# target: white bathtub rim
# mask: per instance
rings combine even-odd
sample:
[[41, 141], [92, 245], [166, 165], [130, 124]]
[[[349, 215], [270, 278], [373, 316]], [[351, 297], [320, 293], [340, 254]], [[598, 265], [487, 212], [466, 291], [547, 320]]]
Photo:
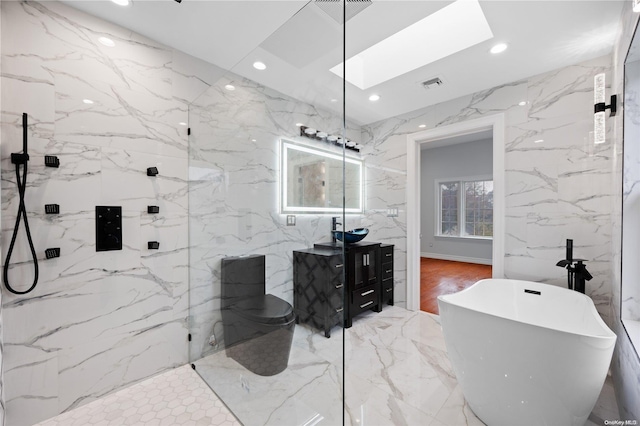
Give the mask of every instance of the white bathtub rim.
[[[537, 327], [564, 334], [604, 340], [611, 340], [611, 344], [615, 345], [618, 336], [609, 328], [597, 311], [591, 298], [581, 293], [550, 284], [520, 280], [491, 278], [478, 281], [471, 286], [458, 292], [450, 294], [437, 296], [438, 303], [442, 302], [453, 306], [504, 320], [511, 321], [521, 324]], [[593, 317], [603, 332], [602, 334], [595, 334], [587, 332], [579, 332], [561, 329], [541, 324], [537, 324], [486, 311], [458, 303], [459, 296], [464, 293], [477, 291], [474, 287], [479, 284], [491, 281], [496, 281], [518, 283], [529, 286], [540, 286], [546, 288], [551, 288], [573, 292], [580, 297], [584, 298], [588, 301], [589, 309]], [[531, 289], [536, 291], [536, 288]]]

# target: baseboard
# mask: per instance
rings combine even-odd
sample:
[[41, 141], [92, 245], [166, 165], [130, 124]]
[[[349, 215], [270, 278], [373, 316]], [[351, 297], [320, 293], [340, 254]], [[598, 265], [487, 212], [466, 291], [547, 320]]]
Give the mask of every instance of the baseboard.
[[462, 256], [441, 254], [435, 253], [421, 252], [421, 257], [433, 258], [434, 259], [454, 261], [470, 263], [488, 265], [492, 265], [492, 259], [475, 258]]

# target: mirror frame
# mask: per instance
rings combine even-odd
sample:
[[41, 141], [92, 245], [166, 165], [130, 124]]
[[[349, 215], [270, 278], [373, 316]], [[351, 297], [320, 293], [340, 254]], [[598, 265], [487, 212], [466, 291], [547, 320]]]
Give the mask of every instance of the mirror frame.
[[[364, 210], [364, 161], [360, 159], [317, 148], [306, 144], [299, 143], [285, 139], [280, 139], [280, 153], [279, 196], [280, 199], [279, 206], [281, 214], [335, 214], [339, 213], [356, 214], [361, 214]], [[289, 175], [289, 171], [287, 166], [288, 150], [293, 150], [300, 151], [343, 162], [357, 165], [359, 169], [360, 187], [358, 193], [358, 207], [354, 208], [347, 208], [346, 206], [332, 207], [309, 207], [289, 205], [287, 190], [287, 184]], [[344, 177], [344, 168], [343, 170], [343, 179]]]

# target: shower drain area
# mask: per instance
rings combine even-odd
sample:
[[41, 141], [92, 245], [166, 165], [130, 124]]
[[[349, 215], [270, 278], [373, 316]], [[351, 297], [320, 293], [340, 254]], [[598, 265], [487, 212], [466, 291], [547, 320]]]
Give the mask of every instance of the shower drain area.
[[131, 425], [196, 425], [237, 426], [241, 425], [233, 415], [190, 366], [186, 365], [163, 373], [65, 413], [37, 424], [42, 426]]

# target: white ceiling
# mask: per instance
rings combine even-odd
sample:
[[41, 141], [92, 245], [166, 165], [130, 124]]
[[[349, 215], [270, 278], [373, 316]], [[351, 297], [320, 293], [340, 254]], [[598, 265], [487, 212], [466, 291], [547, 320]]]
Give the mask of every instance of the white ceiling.
[[[179, 4], [171, 0], [135, 1], [132, 6], [124, 8], [107, 1], [67, 1], [65, 3], [251, 79], [300, 100], [340, 112], [342, 107], [342, 80], [328, 70], [342, 62], [342, 27], [314, 3], [301, 0], [204, 1], [184, 0]], [[571, 0], [567, 1], [479, 0], [495, 38], [365, 90], [346, 83], [346, 111], [348, 118], [359, 124], [366, 124], [479, 91], [611, 53], [618, 31], [622, 6], [622, 0]], [[416, 0], [373, 0], [372, 4], [346, 23], [346, 57], [350, 57], [445, 6], [452, 1]], [[445, 85], [429, 90], [423, 89], [419, 83], [436, 75], [443, 80]], [[487, 52], [497, 42], [508, 42], [509, 50], [497, 56]], [[265, 71], [256, 71], [251, 64], [256, 60], [264, 61], [268, 67]], [[380, 101], [370, 102], [367, 98], [373, 93], [381, 95]], [[423, 40], [425, 49], [439, 40]]]

